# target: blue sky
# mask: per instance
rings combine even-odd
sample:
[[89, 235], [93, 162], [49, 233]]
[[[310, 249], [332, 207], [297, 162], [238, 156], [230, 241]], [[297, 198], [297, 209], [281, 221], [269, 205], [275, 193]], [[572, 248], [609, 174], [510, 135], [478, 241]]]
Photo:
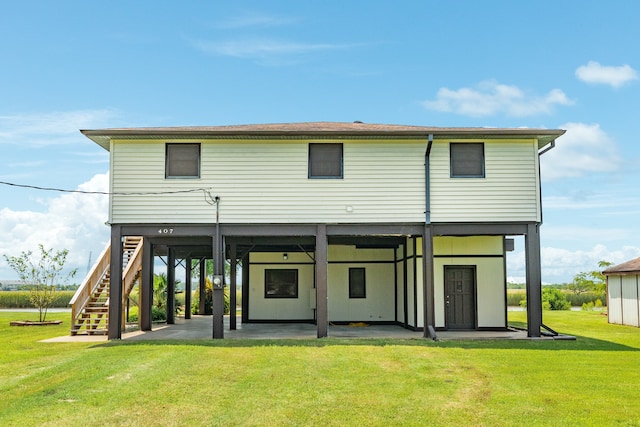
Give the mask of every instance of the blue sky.
[[[544, 225], [541, 230], [544, 283], [567, 282], [578, 272], [596, 269], [599, 259], [618, 263], [640, 256], [640, 143], [640, 93], [639, 4], [634, 1], [450, 1], [244, 1], [240, 2], [162, 1], [59, 2], [22, 0], [3, 4], [0, 25], [0, 181], [68, 189], [107, 190], [108, 153], [81, 135], [79, 129], [113, 127], [210, 125], [314, 121], [337, 121], [442, 126], [530, 127], [568, 129], [555, 148], [542, 157]], [[29, 190], [0, 185], [0, 253], [13, 255], [38, 245], [70, 249], [70, 264], [85, 274], [90, 255], [94, 261], [108, 239], [107, 204], [104, 197]], [[509, 276], [515, 279], [523, 277], [520, 246], [510, 257]], [[16, 277], [1, 261], [0, 280]]]

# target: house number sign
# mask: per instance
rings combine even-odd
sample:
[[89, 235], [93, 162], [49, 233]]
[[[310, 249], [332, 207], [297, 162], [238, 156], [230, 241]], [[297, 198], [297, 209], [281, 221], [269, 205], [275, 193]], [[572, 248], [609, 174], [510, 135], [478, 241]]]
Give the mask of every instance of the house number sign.
[[173, 228], [161, 228], [159, 229], [158, 230], [158, 234], [167, 235], [173, 234], [174, 230]]

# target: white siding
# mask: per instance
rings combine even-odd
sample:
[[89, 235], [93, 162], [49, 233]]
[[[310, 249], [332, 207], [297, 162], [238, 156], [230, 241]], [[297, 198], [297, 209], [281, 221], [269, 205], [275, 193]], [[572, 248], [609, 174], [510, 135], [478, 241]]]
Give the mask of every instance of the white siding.
[[608, 319], [609, 323], [618, 324], [623, 324], [622, 307], [622, 276], [614, 275], [607, 278], [608, 286], [607, 285], [608, 297], [607, 305]]
[[[337, 245], [329, 245], [328, 281], [327, 285], [328, 305], [328, 321], [354, 321], [375, 322], [395, 320], [394, 295], [395, 287], [393, 253], [393, 249], [357, 249], [353, 246]], [[249, 287], [249, 320], [296, 320], [313, 319], [314, 298], [316, 290], [313, 286], [314, 280], [314, 266], [307, 255], [302, 253], [289, 253], [286, 262], [282, 257], [282, 253], [253, 253], [250, 260]], [[266, 269], [298, 269], [298, 299], [276, 299], [264, 297], [264, 273]], [[366, 299], [349, 299], [349, 270], [352, 266], [365, 268], [366, 288]]]
[[[394, 292], [395, 288], [393, 254], [393, 249], [357, 249], [353, 246], [331, 245], [329, 249], [328, 284], [328, 315], [329, 321], [362, 321], [366, 322], [395, 321]], [[365, 268], [366, 298], [349, 299], [349, 269], [354, 267]], [[333, 264], [332, 261], [341, 261]], [[347, 260], [348, 264], [342, 263]]]
[[[408, 258], [407, 263], [407, 313], [409, 326], [418, 327], [420, 320], [420, 313], [422, 313], [420, 308], [414, 309], [414, 305], [421, 303], [422, 287], [422, 276], [418, 271], [418, 267], [421, 267], [422, 263], [421, 258], [414, 257], [413, 242], [411, 239], [407, 239], [407, 254]], [[418, 240], [416, 253], [421, 251], [421, 239]], [[416, 270], [416, 274], [414, 276], [414, 269]], [[418, 318], [416, 323], [416, 313]]]
[[[307, 141], [194, 141], [202, 143], [201, 179], [164, 179], [165, 140], [113, 142], [111, 146], [113, 192], [151, 192], [181, 190], [197, 188], [210, 188], [212, 194], [221, 196], [220, 221], [228, 223], [310, 223], [325, 222], [356, 223], [379, 222], [422, 222], [425, 216], [424, 154], [427, 142], [413, 141], [326, 141], [344, 143], [344, 179], [308, 179], [308, 156]], [[211, 223], [214, 217], [214, 208], [206, 203], [202, 193], [158, 195], [113, 196], [111, 223]], [[183, 139], [175, 142], [195, 142]]]
[[622, 284], [622, 308], [623, 324], [637, 327], [640, 326], [639, 312], [638, 308], [639, 298], [639, 290], [638, 275], [630, 275], [621, 276]]
[[[431, 221], [436, 222], [460, 222], [487, 221], [491, 222], [508, 221], [540, 221], [537, 142], [532, 140], [508, 141], [500, 140], [470, 140], [469, 142], [485, 142], [485, 178], [450, 178], [449, 145], [447, 141], [434, 144], [431, 155]], [[459, 139], [450, 142], [466, 142]]]
[[[506, 327], [505, 321], [506, 315], [506, 282], [504, 270], [503, 241], [502, 236], [476, 236], [472, 237], [434, 237], [434, 244], [434, 291], [436, 327], [445, 327], [445, 303], [444, 268], [448, 265], [468, 265], [476, 267], [476, 300], [477, 326], [481, 328], [501, 328]], [[445, 255], [457, 255], [449, 258]], [[480, 258], [473, 255], [484, 255]], [[487, 255], [495, 255], [495, 257], [487, 257]]]
[[609, 323], [626, 325], [640, 327], [640, 274], [627, 274], [617, 275], [607, 276], [607, 286], [608, 298], [607, 303], [608, 319]]
[[[307, 255], [302, 253], [290, 253], [285, 263], [282, 258], [282, 253], [251, 253], [250, 258], [249, 283], [249, 320], [313, 320], [314, 316], [312, 292], [315, 296], [314, 279], [314, 265], [310, 264]], [[265, 269], [298, 269], [298, 298], [265, 298]]]

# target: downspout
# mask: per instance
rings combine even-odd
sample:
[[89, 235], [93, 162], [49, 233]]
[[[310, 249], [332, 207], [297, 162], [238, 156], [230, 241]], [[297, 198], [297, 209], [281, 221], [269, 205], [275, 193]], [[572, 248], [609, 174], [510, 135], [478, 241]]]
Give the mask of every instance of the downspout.
[[423, 235], [423, 252], [422, 256], [423, 270], [423, 299], [424, 331], [423, 336], [437, 341], [437, 336], [435, 330], [435, 322], [432, 323], [435, 317], [434, 291], [433, 258], [433, 233], [431, 227], [430, 179], [430, 154], [433, 142], [433, 134], [429, 134], [427, 148], [425, 154], [425, 225]]
[[541, 217], [540, 225], [544, 224], [543, 223], [542, 199], [541, 179], [540, 158], [543, 154], [553, 149], [556, 145], [555, 140], [552, 140], [549, 146], [548, 146], [541, 151], [538, 152], [539, 159], [538, 166], [538, 175], [540, 182], [539, 200], [540, 212], [540, 219]]
[[433, 134], [428, 134], [428, 143], [427, 148], [425, 154], [425, 213], [425, 220], [426, 224], [431, 224], [431, 214], [430, 191], [430, 154], [432, 146], [433, 140]]
[[554, 148], [555, 148], [555, 140], [552, 140], [550, 146], [549, 146], [543, 150], [539, 152], [539, 156], [540, 156], [545, 153], [549, 151]]
[[[547, 328], [542, 322], [542, 272], [540, 248], [540, 227], [543, 221], [542, 208], [542, 174], [540, 171], [540, 156], [552, 149], [556, 146], [555, 138], [548, 147], [538, 152], [538, 181], [539, 179], [538, 201], [540, 208], [540, 223], [528, 225], [525, 237], [526, 281], [527, 301], [532, 303], [527, 305], [527, 335], [530, 337], [540, 338], [541, 334], [540, 328]], [[532, 255], [535, 250], [536, 255]]]

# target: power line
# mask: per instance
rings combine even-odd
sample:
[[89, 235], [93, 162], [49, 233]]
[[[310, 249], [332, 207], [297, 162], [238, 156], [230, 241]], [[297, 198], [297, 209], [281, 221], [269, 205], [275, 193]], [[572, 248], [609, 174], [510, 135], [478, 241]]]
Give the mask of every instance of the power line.
[[32, 189], [42, 191], [49, 191], [65, 193], [73, 193], [97, 195], [116, 195], [127, 196], [134, 195], [138, 196], [143, 195], [151, 195], [174, 194], [199, 192], [203, 192], [205, 195], [209, 192], [210, 188], [199, 188], [182, 190], [147, 192], [112, 192], [96, 191], [72, 190], [48, 187], [44, 187], [31, 185], [11, 183], [9, 182], [0, 181], [0, 184], [13, 187]]

